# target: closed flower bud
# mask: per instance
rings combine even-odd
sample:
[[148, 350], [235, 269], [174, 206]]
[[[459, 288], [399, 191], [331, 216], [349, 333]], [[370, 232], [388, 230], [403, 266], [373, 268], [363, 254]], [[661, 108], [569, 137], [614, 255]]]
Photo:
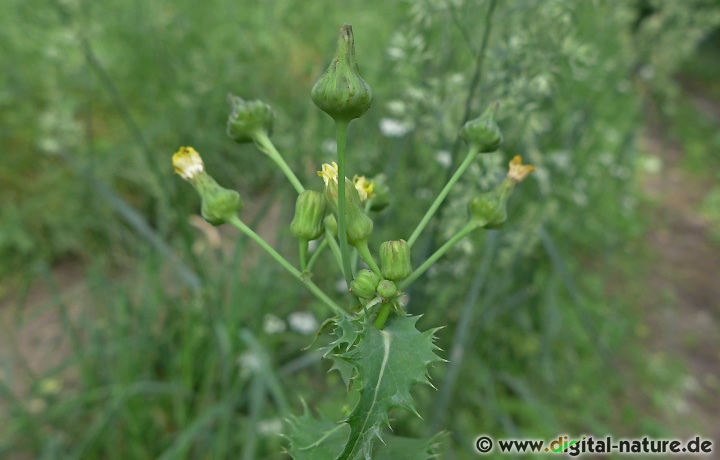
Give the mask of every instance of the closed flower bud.
[[351, 284], [351, 292], [357, 296], [363, 298], [370, 298], [374, 296], [378, 285], [380, 282], [380, 277], [370, 270], [364, 269], [358, 272]]
[[202, 201], [201, 214], [205, 220], [214, 225], [219, 225], [227, 222], [238, 214], [244, 205], [238, 192], [221, 187], [212, 177], [205, 172], [203, 163], [199, 154], [192, 147], [181, 147], [179, 151], [174, 154], [172, 159], [175, 172], [192, 184], [200, 196]]
[[[366, 243], [373, 230], [373, 223], [371, 219], [365, 212], [358, 192], [353, 182], [345, 177], [345, 192], [346, 230], [348, 243], [353, 246], [357, 246]], [[325, 190], [325, 196], [328, 204], [333, 213], [337, 214], [338, 189], [337, 168], [334, 162], [330, 165], [324, 163], [322, 171], [318, 173], [324, 180], [326, 185]]]
[[495, 121], [495, 112], [497, 108], [497, 104], [487, 109], [480, 117], [469, 121], [461, 128], [460, 134], [468, 143], [470, 147], [480, 153], [488, 153], [496, 151], [502, 143], [503, 137], [498, 126]]
[[274, 114], [270, 106], [258, 100], [254, 101], [246, 101], [239, 97], [228, 93], [228, 101], [231, 107], [231, 112], [228, 118], [227, 125], [227, 133], [229, 137], [239, 143], [243, 143], [252, 142], [258, 132], [265, 132], [269, 137], [272, 133], [274, 118]]
[[396, 297], [398, 293], [397, 285], [392, 281], [386, 279], [381, 281], [380, 281], [377, 287], [377, 292], [382, 298], [387, 299]]
[[311, 91], [311, 98], [316, 105], [334, 119], [348, 122], [363, 115], [371, 106], [373, 99], [372, 89], [360, 75], [355, 55], [353, 30], [350, 25], [346, 24], [341, 28], [337, 46], [336, 55], [328, 68], [314, 85]]
[[478, 223], [483, 227], [488, 228], [500, 228], [507, 218], [507, 200], [514, 187], [513, 183], [506, 178], [501, 184], [491, 191], [479, 194], [472, 199], [469, 204], [469, 212], [472, 220]]
[[374, 186], [371, 200], [370, 209], [374, 211], [381, 211], [389, 205], [390, 201], [390, 190], [387, 184], [385, 174], [381, 174], [374, 177], [373, 180]]
[[305, 242], [317, 239], [323, 234], [323, 220], [325, 216], [326, 205], [326, 201], [323, 195], [317, 191], [306, 190], [298, 196], [296, 203], [295, 214], [290, 226], [292, 234], [298, 239]]
[[408, 277], [412, 272], [412, 268], [410, 256], [410, 249], [405, 240], [401, 240], [387, 241], [381, 244], [380, 253], [381, 270], [384, 277], [393, 281], [398, 281]]

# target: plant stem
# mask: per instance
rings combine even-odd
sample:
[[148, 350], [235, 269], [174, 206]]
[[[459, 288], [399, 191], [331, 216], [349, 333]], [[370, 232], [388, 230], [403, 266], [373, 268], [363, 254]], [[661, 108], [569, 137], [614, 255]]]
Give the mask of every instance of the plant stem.
[[374, 273], [382, 277], [381, 271], [374, 259], [368, 247], [367, 240], [355, 246], [357, 252], [360, 256], [367, 264]]
[[308, 246], [308, 242], [306, 241], [299, 240], [299, 257], [300, 269], [303, 273], [307, 271], [307, 258]]
[[432, 266], [437, 260], [462, 239], [474, 230], [482, 225], [482, 222], [475, 221], [471, 221], [427, 259], [425, 262], [400, 284], [400, 289], [402, 290], [408, 286]]
[[386, 301], [381, 307], [374, 322], [374, 327], [379, 330], [382, 330], [389, 316], [390, 310], [390, 303]]
[[420, 235], [444, 200], [447, 196], [454, 185], [467, 169], [478, 153], [472, 148], [468, 153], [465, 159], [453, 175], [435, 200], [432, 205], [416, 228], [413, 232], [408, 241], [408, 246], [412, 247], [414, 243]]
[[305, 189], [286, 162], [282, 156], [277, 150], [265, 131], [259, 131], [255, 133], [254, 138], [256, 145], [274, 161], [280, 168], [296, 190], [298, 194], [301, 194]]
[[346, 312], [324, 293], [320, 288], [293, 266], [281, 255], [264, 240], [245, 224], [235, 215], [228, 223], [234, 226], [254, 241], [280, 264], [284, 268], [297, 279], [303, 283], [315, 296], [329, 307], [336, 313], [345, 317], [349, 316]]
[[333, 253], [335, 257], [337, 263], [342, 272], [342, 260], [339, 247], [337, 242], [334, 237], [329, 230], [326, 229], [326, 238]]
[[307, 269], [308, 271], [312, 271], [312, 269], [315, 263], [319, 257], [320, 255], [328, 245], [328, 239], [324, 238], [315, 251], [312, 255], [307, 265]]
[[346, 141], [348, 125], [348, 121], [336, 120], [336, 135], [338, 162], [338, 234], [342, 265], [342, 269], [349, 289], [352, 278], [352, 274], [349, 255], [349, 248], [347, 238], [346, 194], [345, 185], [345, 161]]

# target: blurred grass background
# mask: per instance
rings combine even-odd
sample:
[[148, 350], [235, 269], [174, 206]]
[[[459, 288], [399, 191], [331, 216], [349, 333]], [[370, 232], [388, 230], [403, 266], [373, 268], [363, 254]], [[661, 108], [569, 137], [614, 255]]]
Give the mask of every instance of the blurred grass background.
[[[409, 235], [462, 156], [456, 134], [463, 121], [499, 100], [499, 122], [507, 140], [501, 152], [483, 157], [461, 182], [415, 248], [417, 264], [463, 224], [468, 197], [493, 185], [516, 153], [539, 169], [513, 196], [507, 226], [459, 245], [411, 293], [410, 312], [424, 314], [420, 327], [444, 325], [439, 342], [451, 362], [432, 371], [437, 390], [417, 390], [423, 422], [398, 412], [392, 424], [397, 434], [417, 437], [447, 429], [441, 459], [472, 458], [476, 435], [551, 438], [561, 433], [674, 436], [680, 428], [714, 434], [690, 405], [698, 426], [681, 423], [684, 386], [693, 369], [653, 340], [660, 303], [683, 316], [683, 293], [655, 289], [647, 278], [657, 257], [651, 242], [665, 198], [646, 194], [643, 183], [674, 167], [688, 178], [694, 202], [680, 202], [700, 218], [711, 255], [720, 240], [720, 191], [718, 187], [720, 4], [716, 1], [499, 1], [434, 0], [413, 2], [181, 1], [7, 0], [0, 5], [0, 145], [0, 290], [3, 343], [0, 373], [0, 454], [12, 458], [282, 458], [282, 419], [289, 412], [299, 412], [301, 397], [312, 407], [342, 419], [346, 399], [342, 383], [314, 353], [302, 350], [328, 313], [266, 257], [232, 231], [211, 229], [189, 218], [199, 211], [195, 192], [171, 173], [170, 156], [182, 144], [196, 147], [221, 185], [237, 187], [248, 205], [242, 217], [292, 260], [296, 249], [287, 229], [294, 205], [294, 190], [252, 145], [235, 146], [224, 134], [227, 92], [270, 103], [278, 115], [273, 140], [304, 183], [321, 188], [315, 171], [332, 157], [333, 123], [310, 102], [308, 91], [334, 51], [336, 29], [344, 22], [353, 24], [361, 71], [377, 95], [373, 109], [350, 129], [349, 171], [372, 175], [385, 172], [393, 189], [392, 207], [376, 216], [372, 244]], [[314, 279], [337, 296], [338, 273], [320, 264]], [[716, 395], [719, 360], [716, 349], [706, 370], [717, 378], [697, 383]], [[650, 136], [677, 153], [668, 160], [641, 138]], [[711, 318], [718, 319], [718, 299], [709, 291]], [[699, 348], [710, 338], [684, 336]]]

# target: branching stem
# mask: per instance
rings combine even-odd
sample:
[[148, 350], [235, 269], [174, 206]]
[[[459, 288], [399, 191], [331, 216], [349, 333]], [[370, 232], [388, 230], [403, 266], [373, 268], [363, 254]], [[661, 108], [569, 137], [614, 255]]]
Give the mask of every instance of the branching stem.
[[465, 159], [450, 179], [431, 206], [408, 240], [408, 246], [412, 247], [415, 242], [434, 215], [455, 184], [464, 173], [477, 155], [477, 151], [471, 149], [468, 153]]
[[292, 275], [301, 282], [320, 300], [340, 316], [350, 317], [345, 311], [331, 299], [315, 284], [307, 277], [305, 276], [273, 248], [269, 244], [246, 225], [235, 215], [228, 223], [234, 226], [243, 233], [254, 241]]
[[406, 288], [426, 271], [441, 257], [451, 248], [466, 236], [482, 225], [482, 222], [476, 221], [471, 221], [427, 259], [423, 264], [419, 267], [407, 278], [400, 284], [400, 289], [402, 290]]
[[260, 150], [267, 154], [280, 168], [296, 190], [298, 194], [301, 194], [305, 189], [289, 166], [287, 164], [282, 156], [275, 147], [274, 145], [265, 131], [259, 131], [255, 133], [254, 137], [256, 144]]

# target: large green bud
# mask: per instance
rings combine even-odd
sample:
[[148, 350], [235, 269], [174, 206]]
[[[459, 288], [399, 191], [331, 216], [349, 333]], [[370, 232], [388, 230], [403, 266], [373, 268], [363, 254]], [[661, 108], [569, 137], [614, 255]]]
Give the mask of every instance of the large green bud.
[[383, 276], [389, 280], [398, 281], [407, 278], [412, 272], [412, 268], [410, 254], [410, 248], [405, 240], [399, 240], [387, 241], [381, 244], [380, 251], [380, 255], [381, 269]]
[[507, 201], [514, 187], [514, 183], [506, 178], [497, 187], [490, 191], [478, 195], [471, 199], [469, 203], [469, 212], [472, 220], [481, 226], [487, 228], [501, 228], [507, 218]]
[[269, 137], [272, 133], [274, 118], [274, 114], [270, 106], [259, 100], [253, 101], [246, 101], [240, 97], [228, 94], [228, 101], [231, 107], [231, 112], [228, 118], [227, 125], [227, 133], [229, 137], [239, 143], [245, 143], [254, 141], [255, 137], [258, 132], [265, 132]]
[[202, 199], [201, 214], [204, 219], [213, 225], [219, 225], [227, 222], [238, 215], [244, 205], [238, 192], [221, 187], [204, 169], [204, 164], [199, 154], [191, 147], [181, 147], [179, 151], [173, 155], [172, 161], [176, 173], [193, 185]]
[[351, 292], [355, 295], [362, 298], [371, 298], [375, 295], [376, 289], [381, 280], [379, 276], [370, 270], [364, 269], [358, 272], [351, 284]]
[[469, 121], [461, 128], [460, 135], [467, 141], [471, 148], [479, 153], [488, 153], [496, 151], [503, 142], [503, 136], [498, 126], [495, 121], [495, 113], [497, 109], [497, 104], [487, 109], [480, 117]]
[[352, 27], [346, 23], [341, 29], [337, 44], [336, 55], [328, 68], [314, 85], [311, 91], [311, 97], [314, 103], [322, 110], [331, 116], [334, 120], [348, 122], [365, 114], [372, 104], [373, 98], [372, 90], [365, 80], [360, 76], [358, 65], [356, 61]]
[[326, 201], [324, 197], [321, 193], [310, 190], [306, 190], [297, 197], [295, 210], [295, 214], [290, 226], [292, 234], [299, 240], [306, 242], [317, 239], [323, 234], [323, 220], [325, 216], [326, 206]]

